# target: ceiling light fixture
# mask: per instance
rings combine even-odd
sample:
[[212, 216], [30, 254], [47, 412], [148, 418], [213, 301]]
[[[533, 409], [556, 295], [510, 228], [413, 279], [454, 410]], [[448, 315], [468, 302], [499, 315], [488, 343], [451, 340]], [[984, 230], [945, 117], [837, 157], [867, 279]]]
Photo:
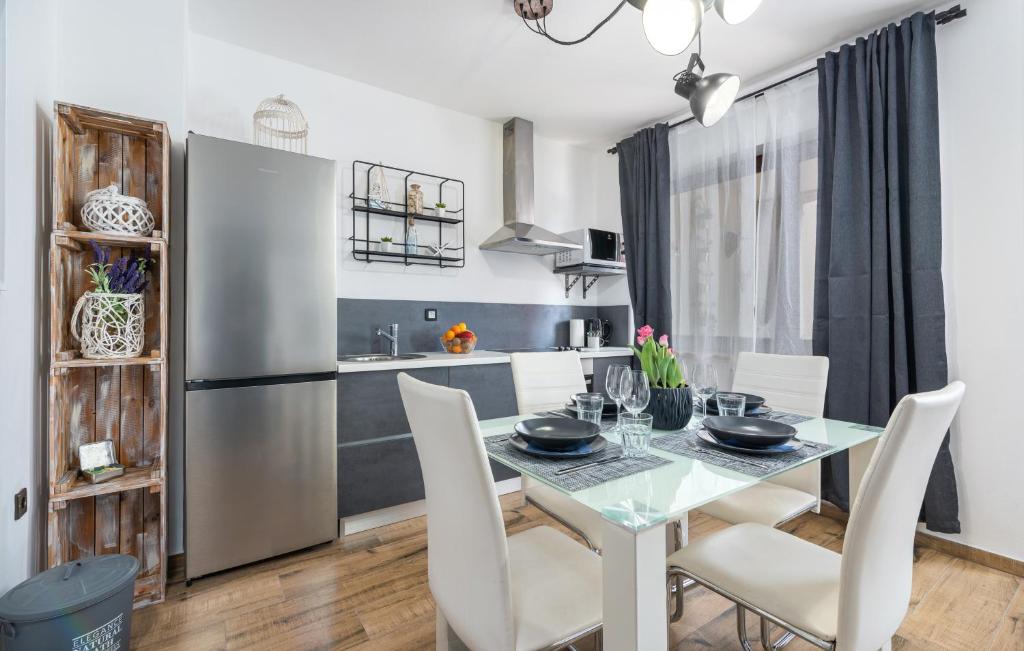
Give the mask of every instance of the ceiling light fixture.
[[[692, 43], [695, 37], [699, 40], [705, 12], [713, 7], [726, 23], [737, 24], [749, 18], [759, 6], [762, 0], [621, 0], [610, 13], [579, 39], [563, 40], [549, 35], [545, 20], [553, 9], [554, 0], [513, 0], [514, 9], [529, 30], [557, 44], [574, 45], [587, 40], [612, 19], [627, 3], [641, 10], [645, 36], [652, 47], [659, 53], [672, 56], [684, 52]], [[688, 68], [674, 77], [676, 93], [688, 100], [695, 116], [702, 125], [711, 126], [725, 114], [734, 101], [739, 89], [740, 81], [738, 76], [726, 73], [717, 73], [704, 76], [704, 64], [699, 53], [692, 55]]]
[[661, 54], [672, 56], [682, 53], [693, 41], [701, 27], [705, 7], [702, 0], [629, 0], [630, 4], [642, 10], [642, 19], [645, 36], [652, 47]]
[[[688, 68], [674, 76], [676, 94], [687, 100], [695, 119], [703, 126], [710, 127], [719, 121], [734, 103], [740, 87], [740, 80], [738, 76], [730, 73], [717, 73], [704, 76], [705, 67], [699, 53], [693, 53]], [[699, 67], [699, 72], [694, 71]]]
[[734, 25], [745, 22], [757, 9], [763, 0], [714, 0], [714, 5], [717, 12], [725, 22]]

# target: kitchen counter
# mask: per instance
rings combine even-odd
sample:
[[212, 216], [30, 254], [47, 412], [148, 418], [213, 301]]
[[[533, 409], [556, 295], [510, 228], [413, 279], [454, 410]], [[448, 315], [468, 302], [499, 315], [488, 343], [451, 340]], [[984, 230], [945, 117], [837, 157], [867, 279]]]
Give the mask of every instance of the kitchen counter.
[[[381, 361], [375, 362], [338, 362], [338, 373], [348, 373], [372, 371], [395, 370], [426, 368], [510, 363], [510, 357], [508, 353], [484, 350], [475, 350], [470, 354], [453, 354], [442, 352], [424, 352], [425, 358]], [[631, 348], [624, 347], [605, 347], [598, 349], [583, 349], [579, 354], [582, 359], [632, 356]]]

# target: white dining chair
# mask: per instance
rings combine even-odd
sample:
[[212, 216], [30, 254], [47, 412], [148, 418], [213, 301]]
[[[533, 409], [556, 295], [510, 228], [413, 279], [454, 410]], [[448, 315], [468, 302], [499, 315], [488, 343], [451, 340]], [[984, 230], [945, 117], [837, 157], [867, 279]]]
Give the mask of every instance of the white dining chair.
[[564, 648], [581, 638], [600, 632], [602, 613], [602, 569], [599, 557], [563, 534], [545, 525], [506, 537], [499, 502], [471, 397], [464, 391], [428, 384], [401, 372], [397, 379], [426, 485], [428, 580], [437, 610], [437, 649], [444, 650], [467, 648], [477, 651], [527, 651]]
[[[764, 397], [767, 405], [776, 410], [820, 418], [823, 414], [829, 366], [828, 357], [768, 354], [744, 352], [739, 354], [732, 390]], [[811, 462], [701, 507], [706, 514], [733, 524], [753, 522], [775, 527], [808, 511], [818, 511], [820, 507], [820, 462]]]
[[[586, 382], [578, 353], [574, 351], [561, 352], [511, 353], [510, 358], [518, 410], [520, 414], [540, 414], [547, 411], [563, 409], [573, 394], [587, 392]], [[593, 551], [601, 550], [603, 524], [599, 514], [587, 508], [555, 489], [523, 477], [523, 493], [527, 501], [581, 537]]]
[[[669, 556], [669, 574], [689, 578], [737, 604], [737, 631], [743, 649], [751, 650], [745, 624], [746, 609], [761, 617], [761, 646], [776, 650], [796, 635], [823, 649], [866, 651], [891, 648], [891, 640], [907, 612], [912, 586], [913, 545], [920, 508], [936, 454], [964, 395], [965, 385], [956, 380], [943, 389], [905, 396], [895, 408], [872, 456], [851, 509], [841, 555], [765, 525], [754, 523], [736, 525], [709, 535]], [[771, 623], [788, 631], [778, 641], [769, 640]]]

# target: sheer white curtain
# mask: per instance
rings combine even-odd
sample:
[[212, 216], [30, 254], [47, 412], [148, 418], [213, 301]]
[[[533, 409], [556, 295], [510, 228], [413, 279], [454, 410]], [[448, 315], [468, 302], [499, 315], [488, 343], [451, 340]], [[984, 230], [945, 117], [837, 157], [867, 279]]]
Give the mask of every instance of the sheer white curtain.
[[756, 268], [757, 290], [755, 351], [782, 354], [811, 354], [811, 339], [817, 195], [818, 104], [816, 75], [810, 75], [770, 90], [754, 100], [758, 124], [758, 141], [762, 143], [757, 226], [757, 259]]
[[693, 121], [669, 133], [672, 180], [672, 228], [673, 344], [690, 367], [699, 360], [716, 364], [720, 387], [730, 387], [736, 358], [740, 351], [809, 353], [816, 187], [817, 123], [816, 77], [812, 75], [774, 89], [753, 101], [740, 102], [716, 125], [707, 129]]

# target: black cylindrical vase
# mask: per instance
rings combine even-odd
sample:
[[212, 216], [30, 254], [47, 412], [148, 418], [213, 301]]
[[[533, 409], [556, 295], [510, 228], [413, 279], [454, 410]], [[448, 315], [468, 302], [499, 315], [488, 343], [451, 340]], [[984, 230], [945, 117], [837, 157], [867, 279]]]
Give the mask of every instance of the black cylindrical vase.
[[678, 388], [650, 388], [650, 400], [645, 412], [651, 414], [653, 420], [652, 425], [654, 429], [669, 430], [679, 430], [685, 428], [691, 418], [693, 411], [692, 395], [689, 386]]

